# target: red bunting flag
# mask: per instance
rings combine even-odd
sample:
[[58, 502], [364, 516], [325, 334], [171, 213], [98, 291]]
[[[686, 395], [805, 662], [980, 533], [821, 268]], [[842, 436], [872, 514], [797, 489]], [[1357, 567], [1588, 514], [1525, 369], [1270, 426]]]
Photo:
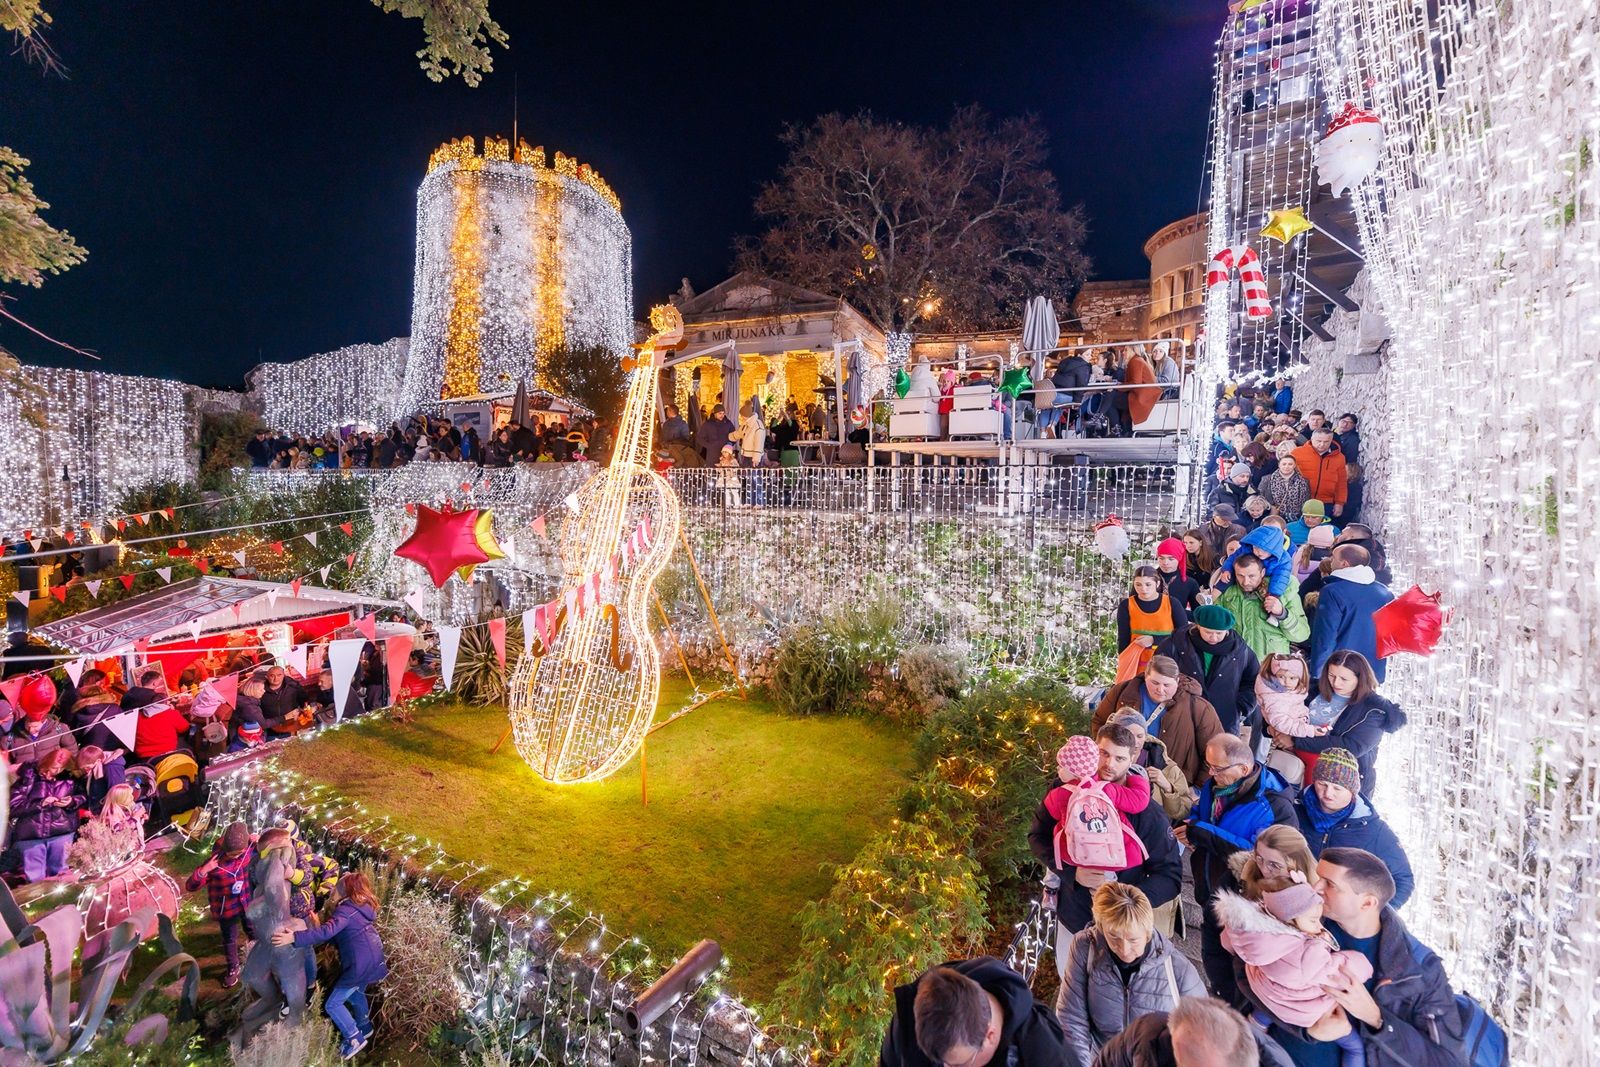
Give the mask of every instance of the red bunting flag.
[[115, 521], [115, 527], [118, 532], [123, 532], [126, 528], [126, 520], [120, 518]]
[[134, 582], [135, 576], [131, 574], [118, 575], [118, 579], [126, 590], [131, 590]]
[[136, 523], [141, 526], [147, 525], [149, 517], [148, 513], [139, 513], [134, 516]]
[[298, 596], [302, 583], [302, 579], [296, 576], [290, 583], [291, 592], [293, 596]]
[[482, 487], [486, 490], [490, 489], [492, 484], [491, 479], [487, 476], [485, 476], [482, 483]]
[[64, 529], [63, 534], [64, 538], [68, 544], [74, 544], [77, 536], [76, 531], [69, 529]]
[[488, 620], [488, 629], [500, 668], [504, 670], [506, 664], [505, 641], [507, 624], [504, 617], [496, 617]]
[[31, 529], [23, 530], [23, 539], [31, 541], [33, 538], [33, 532]]
[[350, 553], [345, 556], [344, 560], [347, 568], [353, 568], [353, 562], [355, 558], [355, 553]]
[[269, 544], [270, 550], [280, 557], [285, 554], [285, 549], [283, 543], [280, 541], [274, 541]]
[[355, 621], [354, 626], [370, 641], [376, 641], [376, 616], [369, 614]]
[[416, 505], [413, 503], [406, 503], [405, 508], [408, 515], [414, 516], [417, 514]]
[[195, 557], [192, 561], [195, 567], [203, 574], [209, 573], [210, 565], [209, 561], [205, 558], [201, 557]]
[[68, 588], [66, 585], [54, 585], [49, 587], [50, 594], [60, 601], [65, 604]]
[[353, 524], [347, 521], [340, 524], [339, 525], [340, 530], [347, 536], [353, 536]]
[[399, 703], [403, 679], [413, 645], [412, 638], [408, 635], [394, 635], [385, 640], [385, 660], [390, 698], [393, 703]]
[[470, 493], [472, 487], [470, 482], [461, 482], [460, 487], [461, 491], [465, 493]]
[[170, 522], [174, 517], [174, 509], [170, 507], [161, 509], [160, 513], [166, 517]]
[[531, 526], [535, 533], [542, 537], [547, 536], [546, 529], [546, 517], [542, 515], [532, 521]]

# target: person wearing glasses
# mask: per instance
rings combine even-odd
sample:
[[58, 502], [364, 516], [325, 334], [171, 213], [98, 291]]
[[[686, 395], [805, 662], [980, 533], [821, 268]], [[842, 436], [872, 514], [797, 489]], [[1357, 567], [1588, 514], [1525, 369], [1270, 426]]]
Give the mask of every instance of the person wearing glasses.
[[1179, 841], [1193, 850], [1191, 858], [1195, 898], [1201, 909], [1202, 963], [1212, 994], [1232, 1004], [1239, 1000], [1232, 959], [1220, 940], [1221, 929], [1210, 906], [1218, 890], [1238, 891], [1239, 885], [1228, 861], [1235, 852], [1252, 850], [1258, 836], [1271, 825], [1298, 826], [1293, 806], [1285, 781], [1272, 769], [1257, 764], [1250, 746], [1233, 734], [1218, 734], [1207, 743], [1203, 752], [1209, 780], [1202, 786], [1189, 818], [1173, 830]]
[[1053, 1010], [1035, 1000], [1026, 979], [999, 960], [985, 956], [935, 966], [894, 991], [895, 1013], [881, 1049], [879, 1067], [1061, 1067], [1066, 1061], [1063, 1034]]

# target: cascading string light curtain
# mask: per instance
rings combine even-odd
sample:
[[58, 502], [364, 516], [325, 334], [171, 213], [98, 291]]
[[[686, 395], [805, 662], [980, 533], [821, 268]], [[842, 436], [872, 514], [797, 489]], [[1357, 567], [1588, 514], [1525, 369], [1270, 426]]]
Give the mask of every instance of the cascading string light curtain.
[[1444, 595], [1455, 617], [1432, 658], [1400, 657], [1392, 666], [1386, 692], [1410, 712], [1410, 726], [1385, 741], [1378, 806], [1402, 833], [1418, 878], [1418, 898], [1406, 911], [1411, 930], [1445, 957], [1454, 983], [1480, 997], [1509, 1029], [1518, 1063], [1594, 1064], [1600, 1057], [1600, 726], [1594, 703], [1599, 690], [1600, 548], [1591, 504], [1600, 488], [1600, 180], [1594, 158], [1600, 143], [1600, 8], [1570, 0], [1524, 0], [1494, 5], [1468, 0], [1323, 0], [1317, 55], [1330, 107], [1348, 99], [1379, 113], [1387, 136], [1378, 171], [1352, 193], [1368, 270], [1393, 328], [1388, 545], [1396, 572]]

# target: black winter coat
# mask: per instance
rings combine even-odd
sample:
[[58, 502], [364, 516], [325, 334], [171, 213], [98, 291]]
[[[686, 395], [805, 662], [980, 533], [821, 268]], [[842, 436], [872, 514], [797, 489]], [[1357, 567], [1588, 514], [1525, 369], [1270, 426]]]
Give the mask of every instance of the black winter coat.
[[305, 697], [301, 686], [292, 679], [286, 676], [278, 690], [267, 687], [259, 701], [261, 712], [269, 724], [281, 723], [288, 713], [294, 710], [305, 702]]
[[[38, 773], [36, 764], [25, 764], [18, 771], [16, 781], [11, 790], [10, 809], [13, 821], [12, 836], [14, 840], [39, 840], [75, 832], [79, 825], [79, 810], [86, 802], [85, 796], [77, 792], [74, 780], [64, 776], [48, 779]], [[45, 806], [45, 799], [64, 799], [72, 802], [67, 806]]]
[[1385, 734], [1396, 732], [1408, 722], [1407, 714], [1390, 700], [1373, 692], [1361, 701], [1348, 705], [1326, 735], [1293, 738], [1295, 750], [1311, 753], [1320, 753], [1332, 748], [1345, 748], [1356, 756], [1360, 770], [1362, 794], [1371, 799], [1376, 785], [1375, 763], [1379, 744]]
[[[1053, 1011], [1034, 999], [1031, 989], [1021, 975], [993, 957], [982, 956], [967, 960], [953, 961], [943, 964], [972, 979], [1001, 1003], [1005, 1018], [1000, 1040], [991, 1063], [1013, 1067], [1057, 1067], [1065, 1061], [1063, 1033]], [[936, 1067], [917, 1044], [913, 1006], [921, 976], [917, 980], [894, 989], [895, 1012], [880, 1052], [880, 1067]]]
[[[1225, 732], [1237, 734], [1240, 721], [1250, 716], [1257, 703], [1254, 691], [1260, 667], [1255, 653], [1236, 632], [1229, 632], [1220, 644], [1211, 647], [1201, 638], [1197, 624], [1176, 632], [1156, 647], [1157, 654], [1169, 656], [1178, 662], [1180, 673], [1201, 683], [1205, 699], [1214, 707]], [[1204, 669], [1204, 651], [1213, 655], [1209, 670]]]
[[[1127, 816], [1131, 827], [1143, 843], [1148, 854], [1141, 864], [1116, 873], [1116, 881], [1141, 888], [1153, 907], [1159, 907], [1176, 898], [1181, 888], [1182, 876], [1181, 854], [1169, 820], [1154, 798], [1142, 812]], [[1042, 865], [1060, 875], [1062, 881], [1058, 898], [1058, 919], [1073, 934], [1089, 925], [1091, 920], [1092, 891], [1076, 882], [1076, 869], [1068, 863], [1057, 868], [1054, 844], [1056, 821], [1042, 800], [1036, 808], [1028, 836], [1030, 849]], [[1056, 778], [1047, 786], [1046, 793], [1062, 784]]]

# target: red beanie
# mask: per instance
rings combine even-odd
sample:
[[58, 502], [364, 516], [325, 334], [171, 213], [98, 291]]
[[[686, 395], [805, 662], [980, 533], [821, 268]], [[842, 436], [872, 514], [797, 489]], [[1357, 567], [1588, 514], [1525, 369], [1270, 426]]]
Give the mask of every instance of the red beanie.
[[1187, 579], [1187, 549], [1183, 542], [1177, 538], [1169, 537], [1159, 543], [1157, 550], [1157, 556], [1165, 555], [1175, 557], [1178, 562], [1180, 577]]

